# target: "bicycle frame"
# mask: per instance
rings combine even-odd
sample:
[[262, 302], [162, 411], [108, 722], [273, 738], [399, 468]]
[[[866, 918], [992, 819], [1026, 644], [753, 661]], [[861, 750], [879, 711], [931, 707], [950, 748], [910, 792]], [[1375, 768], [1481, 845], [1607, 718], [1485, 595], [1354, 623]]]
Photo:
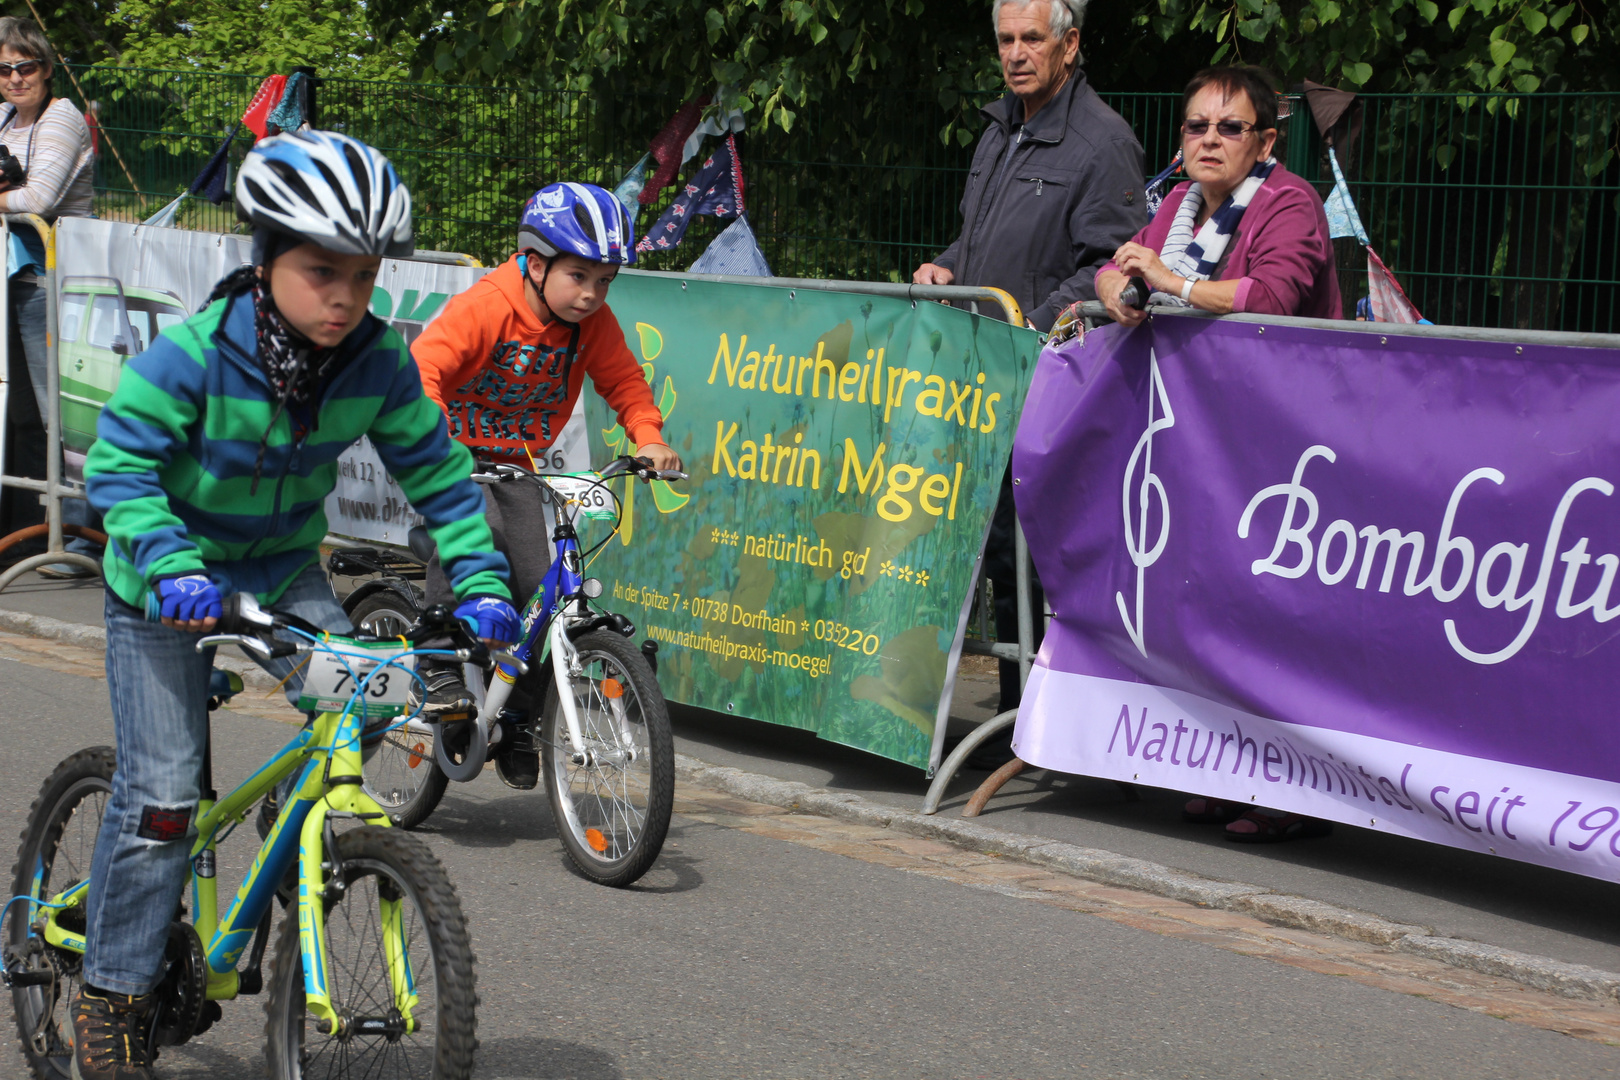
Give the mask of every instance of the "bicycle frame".
[[[520, 641], [510, 649], [510, 654], [525, 663], [537, 654], [540, 660], [550, 659], [558, 687], [566, 687], [577, 666], [576, 653], [567, 634], [566, 600], [579, 592], [583, 579], [577, 530], [559, 514], [559, 521], [553, 532], [554, 560], [522, 613]], [[517, 679], [517, 668], [503, 662], [499, 663], [475, 722], [474, 747], [481, 747], [484, 752], [469, 753], [459, 767], [440, 758], [439, 765], [451, 779], [464, 782], [480, 772], [489, 746], [489, 737]], [[575, 753], [585, 744], [573, 694], [559, 693], [558, 697]]]
[[[525, 609], [521, 624], [521, 642], [511, 651], [519, 660], [527, 661], [538, 652], [538, 660], [550, 659], [559, 687], [568, 685], [568, 660], [574, 652], [566, 636], [565, 600], [578, 592], [583, 580], [580, 563], [581, 556], [577, 533], [571, 523], [560, 520], [553, 533], [554, 560]], [[491, 722], [504, 706], [516, 678], [515, 670], [502, 663], [496, 667], [496, 676], [479, 717], [482, 721], [487, 714]], [[571, 695], [559, 695], [574, 745], [580, 745], [582, 738]]]
[[[197, 836], [191, 851], [194, 926], [203, 944], [208, 967], [206, 997], [211, 1000], [233, 1000], [241, 990], [237, 964], [270, 907], [285, 872], [296, 863], [298, 870], [298, 915], [307, 1009], [327, 1031], [341, 1031], [342, 1021], [333, 1008], [326, 984], [329, 967], [324, 930], [324, 878], [332, 818], [357, 818], [375, 826], [390, 827], [388, 816], [362, 788], [361, 717], [352, 713], [322, 712], [235, 790], [216, 801], [207, 790], [198, 805]], [[299, 773], [295, 794], [281, 810], [222, 920], [218, 916], [215, 852], [220, 841], [242, 822], [257, 802], [293, 772]], [[402, 899], [383, 902], [379, 917], [395, 1004], [411, 1032], [418, 1027], [412, 1011], [418, 1003], [402, 928]], [[84, 939], [59, 927], [55, 918], [62, 907], [75, 905], [89, 887], [88, 879], [49, 899], [44, 936], [50, 945], [83, 953]]]

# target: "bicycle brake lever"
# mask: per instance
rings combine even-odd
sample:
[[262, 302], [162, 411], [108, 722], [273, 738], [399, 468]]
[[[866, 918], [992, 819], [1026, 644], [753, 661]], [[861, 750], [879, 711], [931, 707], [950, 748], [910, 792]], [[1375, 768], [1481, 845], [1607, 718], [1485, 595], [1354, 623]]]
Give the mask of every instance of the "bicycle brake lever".
[[489, 655], [492, 660], [506, 665], [515, 668], [520, 675], [526, 675], [529, 671], [529, 665], [511, 653], [500, 651], [491, 651]]
[[[256, 637], [233, 634], [206, 635], [199, 639], [196, 646], [198, 653], [208, 648], [222, 644], [232, 644], [254, 651], [267, 658], [272, 658], [277, 655], [290, 655], [290, 653], [277, 654], [273, 647]], [[296, 647], [288, 646], [291, 652], [296, 652]]]

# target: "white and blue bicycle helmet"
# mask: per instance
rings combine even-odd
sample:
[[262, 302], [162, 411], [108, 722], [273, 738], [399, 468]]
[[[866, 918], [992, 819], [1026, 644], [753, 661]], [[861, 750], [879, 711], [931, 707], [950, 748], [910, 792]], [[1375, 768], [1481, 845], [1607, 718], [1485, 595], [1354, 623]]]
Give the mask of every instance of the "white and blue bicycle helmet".
[[525, 207], [518, 231], [518, 252], [534, 251], [548, 259], [561, 254], [573, 254], [593, 261], [629, 265], [635, 262], [635, 241], [633, 225], [624, 207], [611, 192], [592, 184], [565, 182], [548, 185], [536, 192]]
[[268, 230], [342, 253], [386, 257], [409, 257], [414, 251], [411, 196], [395, 168], [381, 152], [348, 136], [326, 131], [312, 130], [282, 134], [259, 141], [246, 157], [238, 175], [235, 192], [238, 215], [258, 230]]

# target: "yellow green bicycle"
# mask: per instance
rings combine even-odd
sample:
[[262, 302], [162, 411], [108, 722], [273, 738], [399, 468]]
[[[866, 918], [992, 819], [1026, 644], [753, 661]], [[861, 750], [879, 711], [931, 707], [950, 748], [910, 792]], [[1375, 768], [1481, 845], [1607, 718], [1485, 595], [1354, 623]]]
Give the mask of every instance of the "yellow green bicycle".
[[[470, 1077], [476, 1044], [474, 958], [457, 893], [426, 843], [391, 826], [388, 816], [363, 789], [364, 762], [384, 732], [400, 725], [416, 654], [411, 642], [433, 638], [464, 647], [443, 651], [474, 664], [522, 664], [511, 655], [489, 652], [442, 608], [426, 612], [414, 636], [387, 640], [328, 636], [292, 617], [269, 615], [247, 594], [230, 598], [218, 633], [199, 639], [198, 650], [229, 643], [265, 657], [308, 654], [301, 707], [318, 715], [241, 785], [221, 798], [213, 788], [211, 744], [205, 757], [192, 853], [192, 919], [182, 909], [170, 926], [166, 962], [147, 1036], [151, 1053], [202, 1034], [222, 1015], [221, 1002], [267, 990], [267, 1062], [273, 1078], [375, 1076]], [[94, 746], [71, 755], [46, 780], [28, 815], [3, 929], [4, 979], [11, 992], [24, 1055], [40, 1080], [60, 1080], [72, 1074], [71, 1005], [81, 985], [90, 864], [115, 770], [114, 749]], [[252, 865], [223, 915], [218, 911], [216, 849], [279, 785], [283, 798]], [[262, 971], [277, 895], [287, 907], [266, 988]], [[210, 710], [243, 688], [238, 676], [215, 670]]]

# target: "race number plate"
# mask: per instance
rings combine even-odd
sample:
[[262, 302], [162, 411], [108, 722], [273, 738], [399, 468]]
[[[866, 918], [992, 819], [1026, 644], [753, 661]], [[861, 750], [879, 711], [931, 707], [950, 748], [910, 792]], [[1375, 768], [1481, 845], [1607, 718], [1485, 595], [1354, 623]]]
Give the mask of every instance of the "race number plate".
[[612, 521], [617, 515], [615, 501], [610, 491], [597, 474], [588, 471], [571, 474], [545, 477], [545, 483], [554, 492], [565, 507], [573, 508], [577, 516], [589, 519]]
[[302, 711], [341, 712], [349, 708], [358, 682], [364, 683], [364, 704], [355, 701], [355, 711], [368, 720], [389, 718], [407, 711], [407, 698], [412, 680], [410, 669], [414, 669], [415, 657], [408, 657], [395, 666], [376, 672], [378, 667], [411, 647], [400, 642], [363, 643], [333, 636], [328, 643], [345, 654], [341, 656], [325, 650], [311, 652], [298, 707]]

